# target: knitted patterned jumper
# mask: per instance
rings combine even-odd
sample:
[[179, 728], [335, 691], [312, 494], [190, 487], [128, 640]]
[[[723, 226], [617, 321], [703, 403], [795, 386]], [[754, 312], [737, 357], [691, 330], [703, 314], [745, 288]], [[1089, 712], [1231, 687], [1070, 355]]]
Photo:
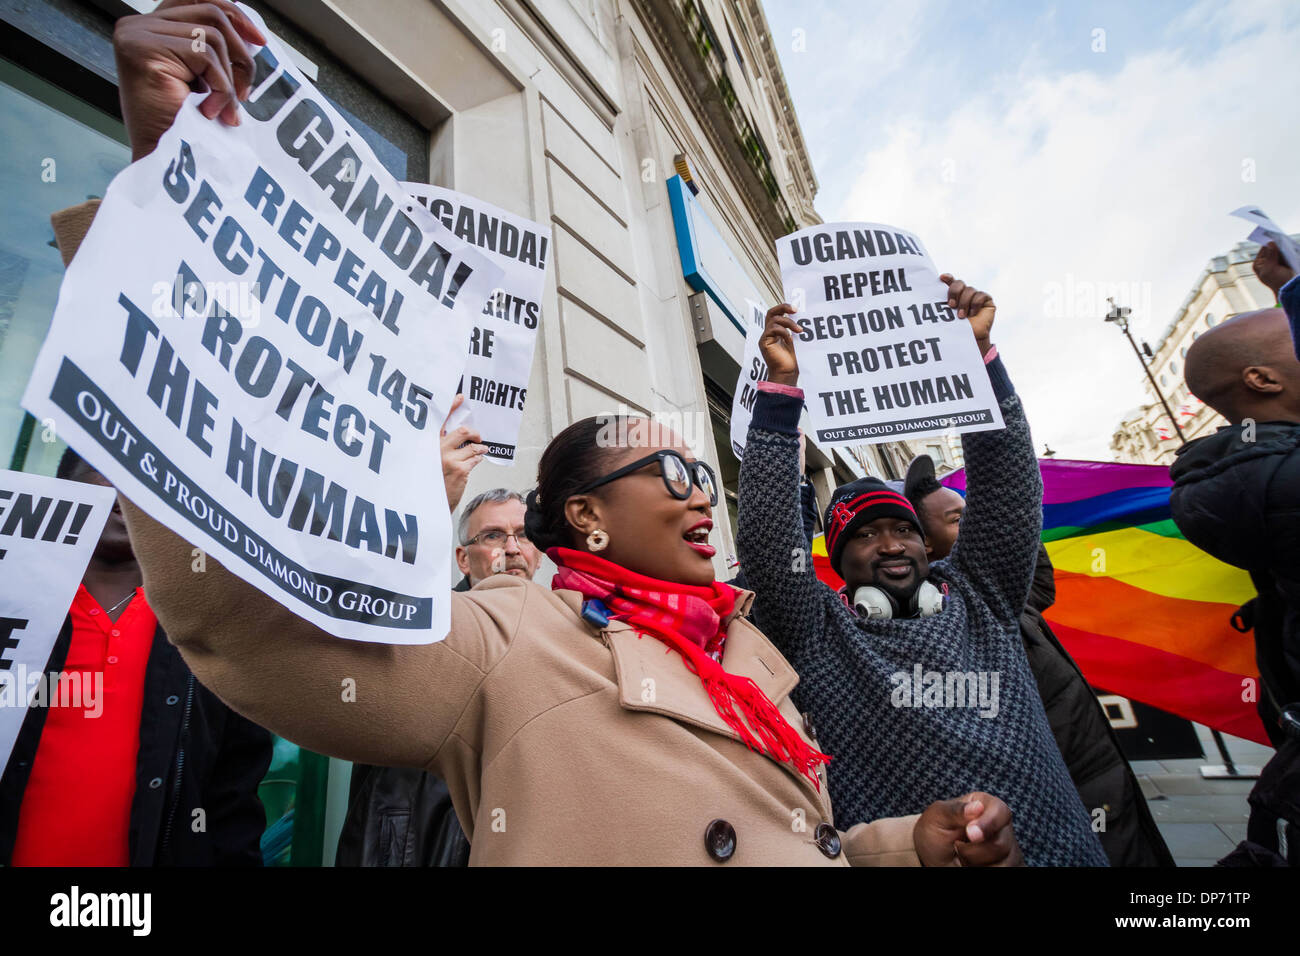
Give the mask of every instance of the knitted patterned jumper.
[[[816, 721], [821, 750], [832, 755], [828, 776], [836, 827], [919, 812], [932, 802], [980, 789], [1002, 798], [1013, 811], [1014, 829], [1028, 865], [1107, 865], [1106, 858], [1054, 740], [1020, 638], [1019, 619], [1033, 575], [1041, 525], [1042, 484], [1025, 415], [998, 358], [987, 366], [1007, 427], [962, 436], [969, 491], [956, 545], [950, 557], [932, 564], [929, 581], [949, 592], [945, 610], [926, 619], [862, 620], [813, 574], [799, 514], [797, 429], [802, 399], [763, 390], [756, 399], [739, 484], [738, 552], [766, 632], [801, 676], [792, 699]], [[976, 689], [983, 678], [986, 695], [982, 706]]]

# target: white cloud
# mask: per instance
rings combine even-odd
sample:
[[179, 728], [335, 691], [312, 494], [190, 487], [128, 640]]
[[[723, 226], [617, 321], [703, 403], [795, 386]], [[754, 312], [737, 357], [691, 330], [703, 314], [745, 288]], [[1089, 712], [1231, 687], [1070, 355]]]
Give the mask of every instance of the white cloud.
[[[883, 221], [913, 230], [925, 240], [938, 266], [994, 293], [1000, 307], [996, 332], [1040, 443], [1045, 440], [1064, 457], [1110, 459], [1109, 439], [1124, 412], [1143, 400], [1142, 371], [1119, 332], [1101, 321], [1105, 297], [1098, 297], [1093, 315], [1052, 315], [1052, 291], [1087, 283], [1122, 285], [1121, 303], [1134, 307], [1135, 331], [1154, 344], [1208, 261], [1245, 237], [1249, 228], [1226, 214], [1243, 203], [1256, 203], [1286, 227], [1300, 232], [1300, 198], [1293, 175], [1300, 157], [1300, 131], [1294, 123], [1300, 80], [1294, 61], [1300, 30], [1294, 10], [1274, 3], [1199, 6], [1170, 28], [1168, 42], [1187, 45], [1131, 56], [1117, 71], [1044, 74], [1040, 57], [978, 96], [956, 92], [949, 109], [894, 122], [885, 132], [885, 145], [863, 156], [858, 176], [839, 209], [823, 211], [828, 219]], [[1243, 182], [1243, 163], [1253, 162], [1257, 180]]]
[[797, 15], [788, 9], [768, 11], [778, 52], [787, 70], [808, 71], [813, 78], [809, 84], [814, 90], [841, 90], [841, 94], [820, 103], [816, 109], [799, 112], [799, 120], [812, 147], [815, 168], [824, 169], [833, 159], [826, 149], [838, 138], [834, 133], [855, 118], [857, 104], [871, 101], [877, 89], [886, 85], [915, 62], [914, 50], [926, 35], [926, 29], [939, 0], [912, 0], [908, 2], [881, 5], [865, 17], [858, 3], [836, 6], [820, 3], [800, 3]]

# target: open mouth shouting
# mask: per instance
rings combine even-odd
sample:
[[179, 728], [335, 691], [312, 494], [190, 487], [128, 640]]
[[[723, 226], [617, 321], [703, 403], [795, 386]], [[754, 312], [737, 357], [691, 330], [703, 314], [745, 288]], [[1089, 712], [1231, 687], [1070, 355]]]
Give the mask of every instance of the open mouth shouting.
[[686, 531], [682, 536], [686, 543], [704, 557], [712, 558], [716, 552], [715, 548], [708, 544], [708, 538], [713, 528], [713, 523], [711, 519], [705, 518], [698, 522]]

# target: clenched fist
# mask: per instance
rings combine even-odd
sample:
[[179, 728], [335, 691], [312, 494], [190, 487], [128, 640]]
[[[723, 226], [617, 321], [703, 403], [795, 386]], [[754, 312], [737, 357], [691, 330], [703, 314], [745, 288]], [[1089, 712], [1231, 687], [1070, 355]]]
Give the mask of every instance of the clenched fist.
[[770, 381], [780, 384], [792, 386], [797, 385], [799, 370], [792, 337], [803, 332], [800, 326], [790, 317], [796, 310], [786, 302], [773, 307], [766, 313], [765, 324], [759, 343], [761, 354], [768, 367]]
[[1295, 276], [1294, 272], [1282, 257], [1276, 242], [1271, 241], [1261, 247], [1253, 263], [1253, 270], [1263, 284], [1271, 290], [1275, 301], [1279, 298], [1281, 288]]
[[959, 317], [968, 319], [973, 331], [982, 356], [992, 348], [991, 337], [991, 328], [995, 317], [996, 307], [991, 296], [987, 293], [976, 289], [946, 273], [939, 276], [940, 280], [948, 286], [948, 306], [956, 310]]
[[266, 38], [231, 0], [195, 3], [184, 0], [164, 0], [152, 14], [123, 17], [116, 22], [113, 40], [123, 115], [135, 160], [151, 153], [164, 132], [170, 127], [186, 97], [194, 90], [210, 90], [199, 109], [208, 120], [218, 117], [228, 125], [239, 125], [238, 100], [248, 98], [255, 69], [248, 44], [265, 45]]
[[962, 797], [933, 803], [921, 815], [914, 828], [913, 839], [917, 854], [924, 866], [1023, 866], [1024, 860], [1013, 830], [1011, 810], [1003, 800], [983, 792], [973, 792]]

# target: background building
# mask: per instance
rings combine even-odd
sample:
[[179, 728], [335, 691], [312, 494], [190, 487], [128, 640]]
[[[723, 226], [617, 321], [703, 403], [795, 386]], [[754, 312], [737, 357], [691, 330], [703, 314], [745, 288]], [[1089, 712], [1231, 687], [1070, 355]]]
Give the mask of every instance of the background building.
[[903, 465], [905, 473], [907, 463], [914, 457], [924, 454], [929, 455], [935, 463], [936, 476], [940, 478], [954, 471], [964, 467], [964, 456], [960, 435], [949, 433], [916, 439], [909, 439], [896, 444], [906, 447], [906, 460]]
[[[490, 486], [531, 487], [544, 445], [566, 424], [589, 415], [623, 410], [664, 415], [717, 470], [726, 488], [717, 570], [725, 575], [733, 553], [737, 467], [728, 438], [731, 401], [743, 352], [745, 298], [775, 304], [782, 296], [773, 240], [819, 219], [814, 207], [817, 184], [762, 7], [754, 0], [257, 0], [250, 4], [296, 55], [298, 65], [350, 121], [396, 178], [450, 186], [552, 227], [554, 249], [517, 461], [510, 467], [482, 464], [471, 480], [466, 498]], [[111, 33], [117, 16], [153, 10], [156, 0], [0, 0], [0, 204], [6, 211], [0, 238], [0, 450], [9, 468], [52, 474], [64, 446], [18, 405], [53, 310], [63, 270], [49, 223], [50, 212], [102, 193], [130, 158], [118, 105]], [[278, 741], [273, 767], [262, 789], [272, 827], [265, 848], [269, 858], [309, 865], [330, 862], [346, 802], [349, 767]], [[858, 448], [846, 455], [809, 445], [808, 470], [824, 503], [832, 486], [866, 472], [900, 478], [911, 455], [903, 445]]]
[[[1234, 315], [1275, 305], [1274, 295], [1255, 277], [1251, 266], [1260, 246], [1244, 240], [1224, 255], [1211, 259], [1154, 347], [1148, 365], [1178, 421], [1186, 442], [1210, 433], [1227, 422], [1188, 391], [1184, 378], [1184, 361], [1190, 345], [1203, 332]], [[1125, 416], [1112, 437], [1111, 446], [1116, 461], [1170, 465], [1181, 442], [1145, 375], [1142, 380], [1148, 401]]]

